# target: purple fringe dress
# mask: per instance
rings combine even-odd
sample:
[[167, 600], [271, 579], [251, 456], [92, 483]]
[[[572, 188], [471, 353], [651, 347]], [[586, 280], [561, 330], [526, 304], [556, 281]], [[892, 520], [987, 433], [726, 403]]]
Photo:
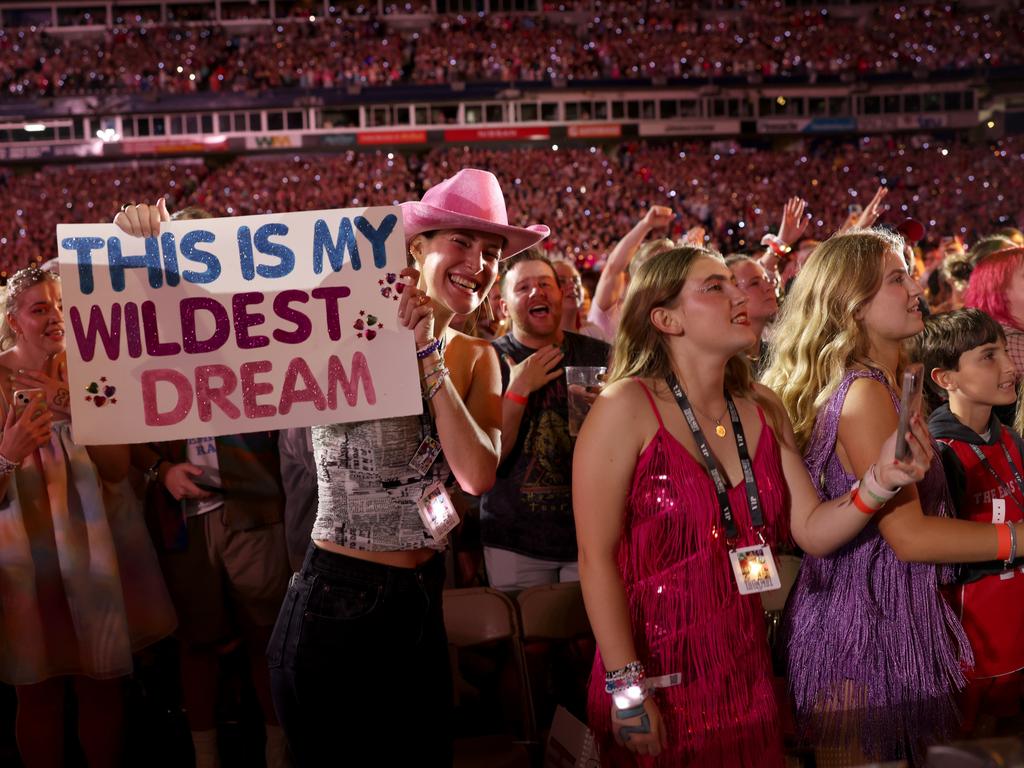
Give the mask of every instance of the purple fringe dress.
[[[952, 580], [952, 568], [921, 563], [902, 563], [872, 521], [853, 541], [826, 558], [805, 557], [787, 607], [784, 630], [788, 653], [789, 681], [801, 734], [818, 746], [862, 751], [868, 759], [922, 761], [926, 746], [952, 734], [957, 724], [956, 694], [965, 684], [964, 669], [973, 666], [972, 652], [961, 625], [939, 591], [939, 585]], [[803, 458], [823, 497], [831, 500], [849, 491], [856, 479], [845, 471], [835, 451], [840, 413], [849, 387], [857, 377], [871, 377], [885, 384], [885, 377], [877, 371], [848, 371], [836, 393], [821, 410]], [[937, 457], [918, 488], [924, 514], [950, 516], [944, 473]]]

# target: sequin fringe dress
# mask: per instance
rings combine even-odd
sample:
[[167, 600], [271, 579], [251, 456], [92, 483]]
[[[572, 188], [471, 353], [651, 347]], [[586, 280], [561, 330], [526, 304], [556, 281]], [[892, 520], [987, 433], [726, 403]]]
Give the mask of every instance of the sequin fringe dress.
[[[665, 429], [658, 414], [659, 430], [638, 460], [627, 502], [627, 513], [617, 558], [630, 608], [636, 650], [649, 678], [679, 672], [683, 683], [654, 693], [667, 731], [668, 749], [652, 762], [643, 763], [668, 768], [754, 765], [765, 768], [785, 765], [762, 606], [758, 595], [741, 596], [733, 578], [726, 541], [714, 535], [721, 521], [714, 486], [704, 467]], [[764, 538], [770, 545], [789, 538], [785, 489], [778, 445], [770, 427], [765, 423], [751, 463], [764, 506]], [[610, 698], [604, 691], [604, 665], [598, 652], [593, 668], [588, 695], [588, 716], [606, 766], [636, 766], [634, 754], [615, 744], [610, 729]], [[752, 527], [743, 483], [729, 491], [743, 546], [760, 543]]]
[[[917, 764], [923, 760], [925, 747], [952, 734], [957, 721], [955, 696], [965, 683], [963, 669], [974, 665], [970, 647], [961, 625], [939, 591], [939, 584], [951, 581], [952, 568], [921, 563], [902, 563], [871, 521], [856, 539], [826, 558], [805, 557], [787, 607], [783, 630], [787, 648], [789, 682], [802, 735], [819, 747], [845, 749], [879, 761], [908, 759]], [[855, 379], [865, 376], [886, 383], [878, 371], [850, 371], [820, 412], [804, 459], [824, 498], [835, 498], [849, 491], [856, 479], [845, 471], [835, 451], [839, 418], [848, 389]], [[937, 457], [918, 488], [922, 509], [926, 515], [949, 516], [949, 503], [942, 466]]]

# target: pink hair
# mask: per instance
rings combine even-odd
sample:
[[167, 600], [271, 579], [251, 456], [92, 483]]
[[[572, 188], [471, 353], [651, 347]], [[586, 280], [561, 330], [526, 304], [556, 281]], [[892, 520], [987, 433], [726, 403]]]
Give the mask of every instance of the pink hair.
[[985, 312], [1002, 324], [1024, 329], [1019, 322], [1011, 316], [1007, 299], [1007, 292], [1014, 274], [1024, 263], [1024, 248], [1007, 248], [982, 258], [972, 271], [967, 289], [964, 295], [964, 306], [977, 308]]

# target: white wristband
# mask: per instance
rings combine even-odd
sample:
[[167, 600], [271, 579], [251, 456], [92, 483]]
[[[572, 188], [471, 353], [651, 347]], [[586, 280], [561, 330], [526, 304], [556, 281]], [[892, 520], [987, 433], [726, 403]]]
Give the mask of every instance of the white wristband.
[[859, 486], [859, 491], [868, 496], [874, 507], [876, 504], [879, 509], [895, 497], [902, 490], [899, 486], [894, 490], [888, 489], [881, 485], [875, 470], [875, 465], [871, 465], [865, 474]]

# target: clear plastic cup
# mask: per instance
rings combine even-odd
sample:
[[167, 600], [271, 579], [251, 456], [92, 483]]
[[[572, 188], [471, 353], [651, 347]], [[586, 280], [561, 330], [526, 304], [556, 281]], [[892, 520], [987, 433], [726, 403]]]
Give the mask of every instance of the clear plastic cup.
[[603, 366], [566, 366], [565, 371], [568, 395], [568, 419], [569, 433], [572, 437], [577, 435], [592, 404], [603, 387], [605, 374], [607, 369]]

